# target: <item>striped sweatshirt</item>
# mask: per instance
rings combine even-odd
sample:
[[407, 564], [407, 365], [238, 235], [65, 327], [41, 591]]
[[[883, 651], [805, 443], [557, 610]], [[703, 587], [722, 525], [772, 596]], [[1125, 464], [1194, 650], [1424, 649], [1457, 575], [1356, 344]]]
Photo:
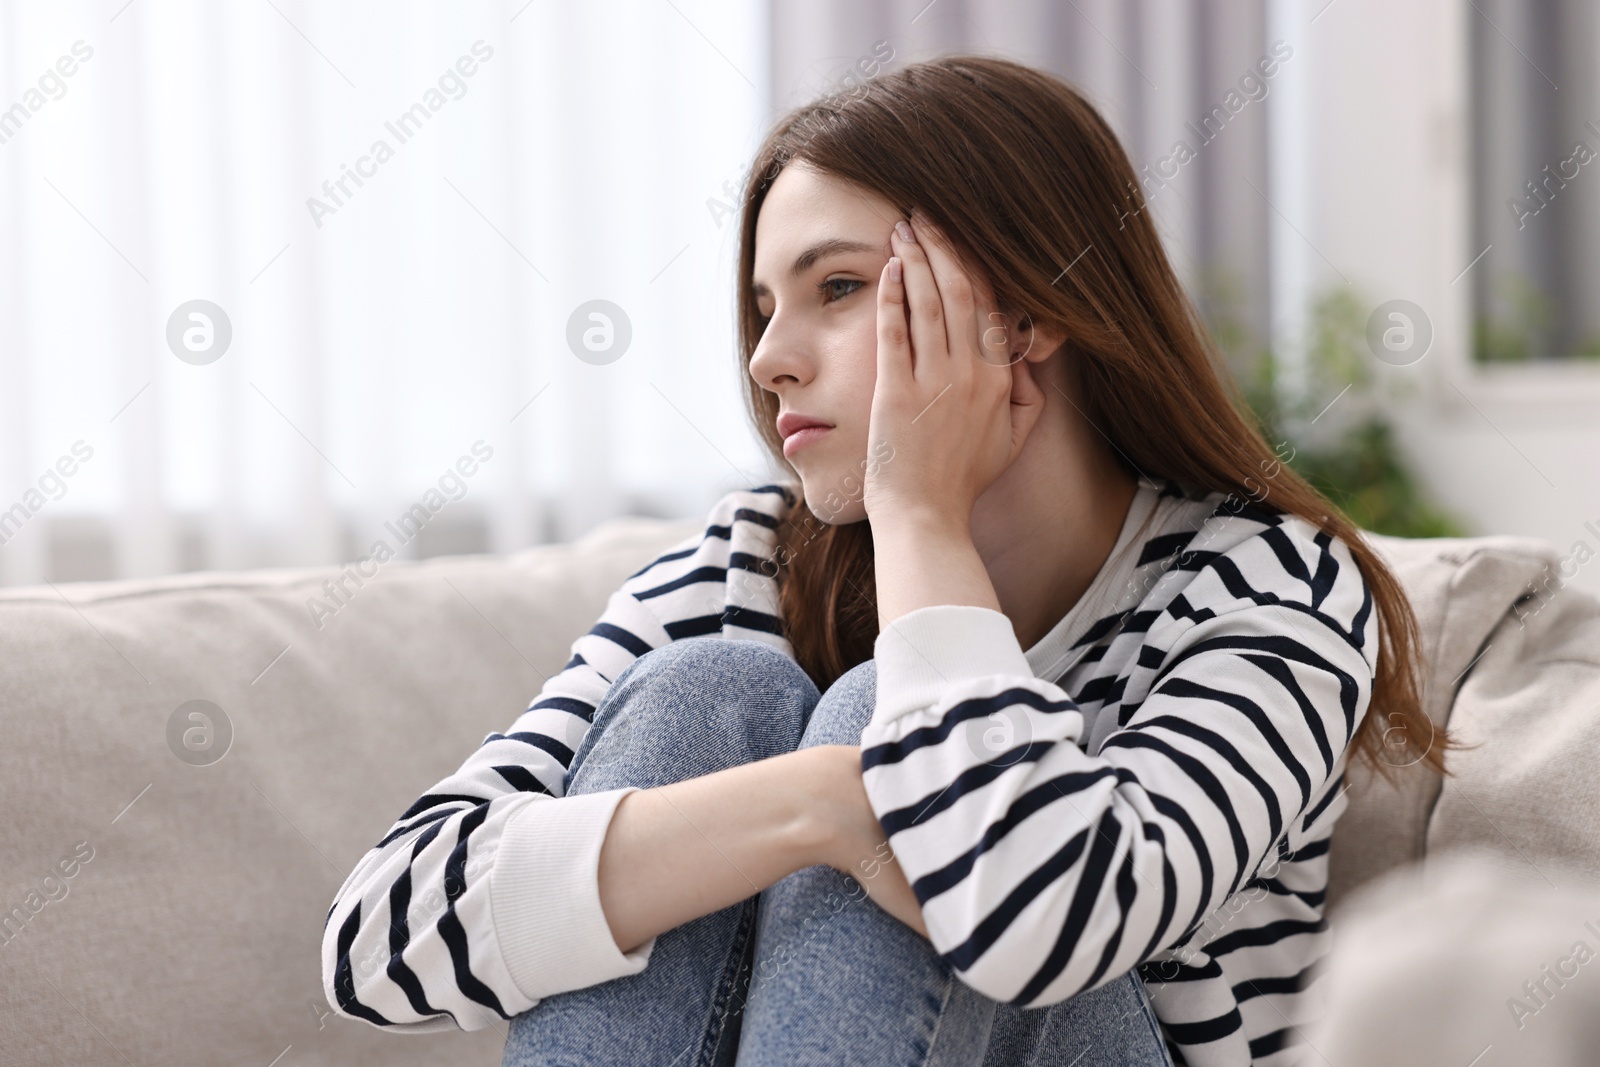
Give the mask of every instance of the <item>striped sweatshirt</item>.
[[[876, 705], [860, 740], [865, 791], [920, 906], [931, 944], [964, 982], [992, 999], [1030, 1009], [1052, 1005], [1139, 968], [1174, 1062], [1200, 1067], [1289, 1064], [1300, 1032], [1317, 1014], [1316, 965], [1330, 945], [1323, 913], [1330, 832], [1346, 805], [1342, 789], [1348, 744], [1368, 707], [1378, 648], [1372, 596], [1346, 545], [1295, 516], [1269, 514], [1247, 500], [1142, 479], [1113, 550], [1080, 600], [1033, 648], [1022, 649], [1005, 614], [971, 605], [927, 605], [897, 618], [875, 639]], [[779, 526], [796, 501], [797, 485], [775, 484], [729, 493], [714, 505], [704, 526], [625, 579], [570, 656], [505, 733], [491, 733], [454, 774], [423, 792], [349, 874], [327, 914], [321, 948], [324, 991], [338, 1013], [395, 1031], [475, 1030], [526, 1011], [545, 997], [642, 971], [656, 939], [621, 953], [598, 902], [597, 859], [612, 813], [632, 787], [565, 797], [566, 770], [612, 680], [641, 655], [680, 638], [709, 635], [762, 641], [790, 655], [772, 576]]]

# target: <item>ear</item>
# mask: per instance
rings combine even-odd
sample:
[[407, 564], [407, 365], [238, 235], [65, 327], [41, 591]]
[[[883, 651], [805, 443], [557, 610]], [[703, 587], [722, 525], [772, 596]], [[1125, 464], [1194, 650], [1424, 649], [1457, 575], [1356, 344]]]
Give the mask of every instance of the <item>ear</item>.
[[1030, 362], [1039, 363], [1049, 358], [1060, 350], [1065, 344], [1065, 335], [1041, 330], [1029, 335], [1029, 344], [1025, 358]]
[[1053, 355], [1065, 343], [1065, 335], [1035, 326], [1028, 315], [1006, 314], [1006, 319], [1012, 354], [1021, 353], [1026, 360], [1033, 363], [1039, 363]]

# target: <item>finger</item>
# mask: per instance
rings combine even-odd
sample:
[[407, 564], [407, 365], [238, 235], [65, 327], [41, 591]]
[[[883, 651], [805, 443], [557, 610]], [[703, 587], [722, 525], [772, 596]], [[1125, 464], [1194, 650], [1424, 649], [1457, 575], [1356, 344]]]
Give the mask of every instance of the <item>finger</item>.
[[[1003, 330], [998, 332], [999, 342], [995, 344], [996, 334], [981, 331], [980, 323], [986, 326], [992, 320], [978, 317], [980, 310], [987, 310], [988, 287], [960, 261], [943, 231], [921, 209], [913, 209], [912, 225], [921, 245], [939, 293], [944, 317], [948, 351], [952, 357], [978, 355], [987, 362], [1004, 365], [1010, 361], [1003, 350], [1007, 339]], [[991, 348], [984, 347], [987, 343], [1000, 355], [998, 359], [992, 358]]]
[[985, 362], [998, 367], [1004, 367], [1016, 363], [1022, 356], [1011, 351], [1011, 336], [1003, 315], [997, 311], [989, 311], [983, 316], [988, 323], [979, 337], [978, 354]]
[[[943, 231], [921, 209], [914, 209], [912, 224], [925, 253], [941, 295], [952, 379], [964, 379], [984, 400], [987, 411], [1004, 418], [1013, 391], [1009, 335], [1002, 316], [995, 312], [992, 319], [979, 319], [980, 306], [993, 302], [989, 288], [980, 276], [968, 270]], [[982, 329], [982, 324], [992, 324], [990, 329]]]
[[898, 225], [891, 237], [891, 250], [903, 260], [906, 307], [912, 350], [912, 370], [917, 381], [942, 383], [949, 380], [949, 348], [939, 290], [923, 247], [914, 237], [908, 241], [900, 234]]
[[891, 256], [880, 275], [877, 303], [877, 375], [882, 388], [903, 388], [913, 380], [912, 356], [906, 310], [906, 291], [903, 278], [895, 279], [896, 268], [903, 265], [897, 257]]

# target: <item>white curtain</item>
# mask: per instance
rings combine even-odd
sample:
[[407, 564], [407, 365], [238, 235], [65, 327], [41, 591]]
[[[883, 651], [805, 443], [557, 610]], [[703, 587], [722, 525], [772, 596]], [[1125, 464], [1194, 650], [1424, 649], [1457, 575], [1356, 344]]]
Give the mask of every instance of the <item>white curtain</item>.
[[403, 556], [512, 549], [573, 536], [613, 513], [695, 516], [723, 491], [771, 476], [743, 412], [732, 322], [734, 223], [724, 184], [738, 179], [771, 117], [765, 8], [743, 2], [427, 4], [164, 0], [49, 5], [0, 0], [0, 583], [354, 561], [381, 539]]

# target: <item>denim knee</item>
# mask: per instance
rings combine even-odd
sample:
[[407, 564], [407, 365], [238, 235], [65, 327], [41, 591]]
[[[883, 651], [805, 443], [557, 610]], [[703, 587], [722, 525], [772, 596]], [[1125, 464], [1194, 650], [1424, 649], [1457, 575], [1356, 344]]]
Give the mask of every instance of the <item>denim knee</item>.
[[698, 776], [795, 750], [808, 715], [820, 696], [814, 684], [794, 660], [772, 647], [753, 640], [704, 636], [680, 639], [645, 653], [618, 675], [597, 708], [588, 731], [570, 762], [567, 793], [594, 792], [627, 784], [647, 788]]
[[869, 659], [847, 671], [836, 680], [820, 698], [811, 713], [799, 747], [836, 744], [858, 745], [863, 730], [870, 720], [875, 706], [876, 679], [875, 660]]

